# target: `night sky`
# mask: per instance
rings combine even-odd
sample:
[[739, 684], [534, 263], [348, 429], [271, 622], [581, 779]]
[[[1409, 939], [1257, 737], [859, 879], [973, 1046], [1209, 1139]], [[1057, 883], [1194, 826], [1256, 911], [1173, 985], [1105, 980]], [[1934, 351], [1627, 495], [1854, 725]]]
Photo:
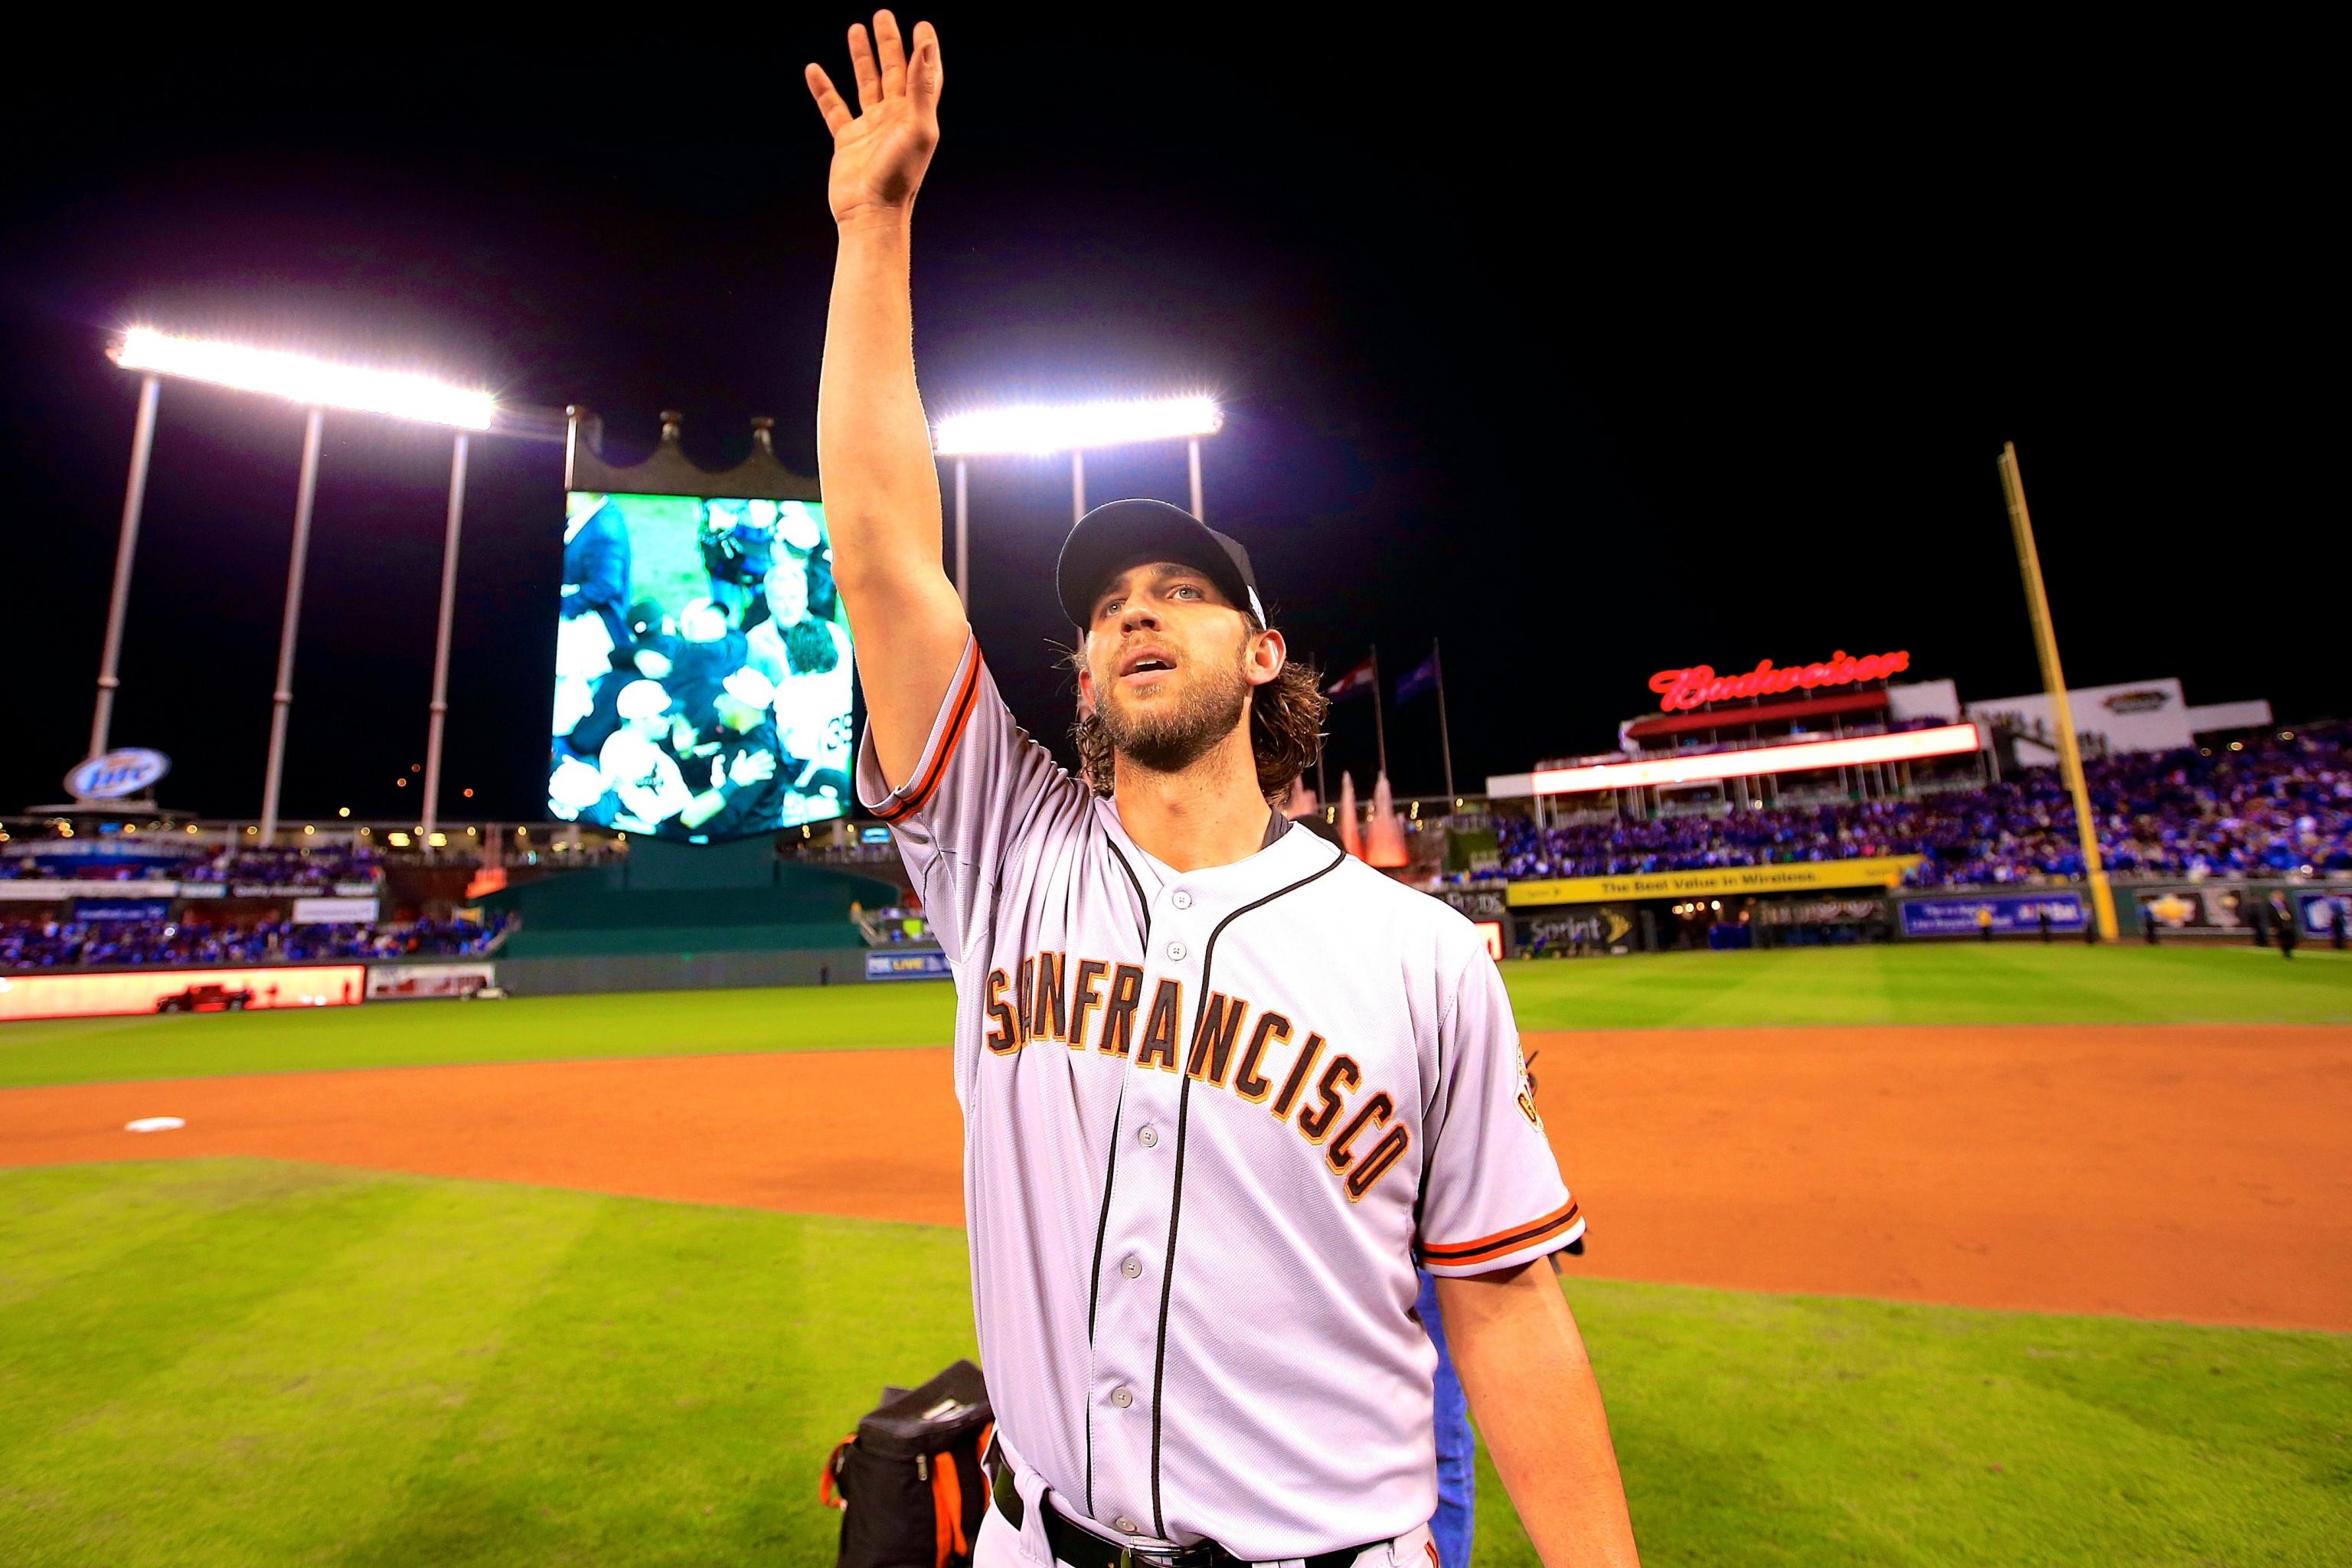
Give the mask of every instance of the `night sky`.
[[[1293, 650], [1336, 669], [1378, 642], [1391, 683], [1444, 638], [1458, 782], [1610, 746], [1657, 668], [1910, 649], [1915, 671], [1984, 699], [2039, 685], [1993, 458], [2017, 441], [2073, 685], [2179, 675], [2193, 702], [2268, 697], [2286, 722], [2344, 712], [2345, 505], [2322, 467], [2325, 353], [2320, 137], [2273, 97], [2108, 62], [2035, 66], [2046, 40], [1709, 40], [1407, 31], [1329, 37], [1198, 13], [1152, 36], [1056, 28], [989, 7], [942, 9], [945, 138], [917, 214], [917, 351], [932, 416], [995, 400], [1213, 389], [1230, 412], [1205, 452], [1208, 521], [1244, 538]], [[812, 57], [846, 80], [840, 15], [805, 7], [796, 20], [509, 47], [404, 26], [350, 49], [163, 48], [154, 68], [92, 56], [15, 92], [0, 275], [0, 447], [13, 496], [0, 545], [16, 656], [0, 764], [0, 812], [57, 798], [87, 739], [137, 386], [101, 353], [131, 321], [436, 369], [533, 405], [593, 406], [622, 462], [651, 448], [659, 408], [683, 408], [688, 452], [710, 468], [740, 460], [763, 413], [789, 465], [813, 471], [814, 397], [832, 249], [824, 134], [798, 76]], [[166, 384], [112, 739], [172, 753], [167, 805], [221, 816], [258, 810], [302, 415], [271, 399]], [[285, 815], [413, 815], [424, 745], [449, 434], [331, 413], [295, 684]], [[444, 815], [513, 820], [541, 816], [562, 521], [562, 447], [477, 438], [461, 578]], [[1069, 515], [1066, 459], [989, 458], [973, 471], [974, 623], [1018, 716], [1058, 742], [1070, 712], [1049, 573]], [[1089, 494], [1184, 497], [1183, 451], [1179, 446], [1088, 455]], [[1391, 774], [1401, 795], [1441, 788], [1433, 702], [1390, 710]], [[1335, 710], [1330, 756], [1370, 784], [1372, 713], [1360, 700]]]

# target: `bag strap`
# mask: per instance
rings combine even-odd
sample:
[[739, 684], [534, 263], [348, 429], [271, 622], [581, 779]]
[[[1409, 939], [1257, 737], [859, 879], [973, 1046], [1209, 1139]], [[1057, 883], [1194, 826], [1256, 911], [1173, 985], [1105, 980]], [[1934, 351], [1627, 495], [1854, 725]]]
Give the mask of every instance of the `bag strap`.
[[839, 1491], [836, 1479], [841, 1470], [845, 1451], [856, 1439], [854, 1433], [845, 1438], [832, 1449], [821, 1476], [819, 1495], [821, 1505], [845, 1510], [849, 1506]]
[[960, 1469], [950, 1450], [935, 1455], [929, 1470], [935, 1517], [935, 1568], [949, 1568], [952, 1558], [969, 1555], [970, 1549], [962, 1525], [962, 1498]]

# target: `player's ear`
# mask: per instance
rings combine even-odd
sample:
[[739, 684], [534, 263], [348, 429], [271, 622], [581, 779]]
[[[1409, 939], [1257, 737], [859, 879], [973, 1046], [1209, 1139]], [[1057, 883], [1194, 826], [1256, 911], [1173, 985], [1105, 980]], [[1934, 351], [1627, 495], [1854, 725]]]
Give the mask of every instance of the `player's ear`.
[[1268, 628], [1253, 632], [1245, 647], [1244, 666], [1245, 678], [1253, 686], [1269, 684], [1280, 676], [1286, 664], [1286, 643], [1281, 632]]

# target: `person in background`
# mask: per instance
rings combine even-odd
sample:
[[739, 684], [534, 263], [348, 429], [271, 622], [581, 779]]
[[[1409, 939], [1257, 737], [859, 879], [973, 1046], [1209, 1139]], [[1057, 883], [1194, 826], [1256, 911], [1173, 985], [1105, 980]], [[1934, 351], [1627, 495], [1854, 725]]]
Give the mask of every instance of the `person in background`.
[[1433, 1384], [1438, 1505], [1430, 1523], [1443, 1568], [1470, 1568], [1475, 1523], [1476, 1445], [1468, 1413], [1467, 1399], [1452, 1358], [1437, 1302], [1433, 1276], [1421, 1269], [1416, 1312], [1438, 1354]]
[[1976, 919], [1981, 941], [1990, 942], [1992, 936], [1994, 918], [1989, 905], [1979, 905], [1977, 910]]
[[567, 621], [592, 613], [603, 622], [616, 650], [630, 646], [625, 616], [632, 568], [631, 544], [621, 510], [607, 497], [600, 495], [579, 495], [567, 516], [562, 585], [562, 616]]
[[808, 573], [790, 560], [779, 562], [765, 584], [771, 616], [747, 634], [749, 663], [770, 679], [777, 688], [772, 717], [783, 757], [789, 759], [790, 788], [803, 800], [787, 804], [786, 824], [836, 814], [850, 794], [851, 736], [850, 721], [854, 672], [848, 637], [835, 622], [810, 613]]
[[670, 650], [674, 667], [663, 684], [676, 701], [674, 714], [697, 730], [708, 731], [714, 722], [713, 704], [727, 677], [750, 661], [746, 634], [730, 626], [725, 607], [711, 600], [698, 598], [683, 605], [677, 617], [678, 638]]
[[759, 669], [748, 666], [731, 672], [713, 703], [716, 723], [698, 740], [691, 766], [698, 780], [707, 775], [709, 785], [677, 815], [676, 826], [687, 835], [713, 838], [739, 837], [781, 826], [783, 788], [778, 774], [777, 735], [768, 718], [776, 689]]
[[2299, 922], [2284, 891], [2273, 889], [2268, 898], [2272, 919], [2277, 930], [2279, 944], [2284, 957], [2291, 961], [2300, 939]]
[[711, 601], [723, 608], [731, 626], [744, 630], [766, 616], [767, 609], [759, 590], [776, 559], [778, 502], [761, 500], [717, 499], [703, 501], [698, 538]]
[[668, 732], [671, 699], [660, 682], [642, 679], [625, 687], [615, 701], [622, 726], [603, 743], [598, 763], [605, 786], [616, 795], [623, 808], [613, 826], [626, 831], [650, 832], [685, 809], [696, 798], [685, 783], [678, 763], [660, 743]]

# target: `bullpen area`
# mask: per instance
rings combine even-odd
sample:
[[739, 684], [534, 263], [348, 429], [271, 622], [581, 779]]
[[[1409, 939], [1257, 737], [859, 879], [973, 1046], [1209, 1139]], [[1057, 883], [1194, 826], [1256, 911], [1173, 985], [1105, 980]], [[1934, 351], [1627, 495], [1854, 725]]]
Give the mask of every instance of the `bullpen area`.
[[[468, 1002], [16, 1026], [0, 1035], [0, 1561], [13, 1563], [831, 1563], [837, 1518], [815, 1501], [822, 1458], [887, 1383], [909, 1384], [971, 1349], [944, 984]], [[1655, 1563], [2333, 1563], [2352, 1531], [2352, 963], [2332, 951], [1958, 944], [1507, 964], [1548, 1126], [1593, 1228], [1566, 1282], [1607, 1394], [1645, 1562]], [[1480, 1563], [1533, 1563], [1492, 1472], [1482, 1478]]]

